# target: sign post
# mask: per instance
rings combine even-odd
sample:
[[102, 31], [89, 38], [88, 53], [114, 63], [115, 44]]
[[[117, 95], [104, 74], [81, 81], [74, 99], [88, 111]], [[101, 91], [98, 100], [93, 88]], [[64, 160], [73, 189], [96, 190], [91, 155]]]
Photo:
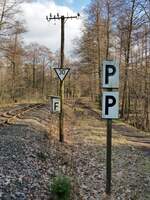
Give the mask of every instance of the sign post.
[[64, 96], [63, 98], [64, 93], [63, 88], [64, 90], [63, 85], [63, 81], [67, 75], [70, 69], [68, 68], [54, 68], [55, 71], [57, 75], [60, 80], [60, 93], [59, 91], [60, 99], [60, 105], [59, 120], [59, 140], [60, 142], [64, 142], [63, 126], [63, 116], [64, 118], [63, 114], [64, 116], [63, 106], [63, 102]]
[[119, 85], [119, 67], [117, 63], [113, 61], [104, 61], [103, 64], [103, 71], [102, 86], [103, 90], [102, 109], [102, 117], [103, 119], [107, 119], [107, 145], [106, 164], [106, 194], [109, 195], [111, 194], [111, 166], [112, 148], [112, 119], [116, 119], [119, 118], [119, 95], [118, 91], [113, 91], [114, 89], [118, 89]]

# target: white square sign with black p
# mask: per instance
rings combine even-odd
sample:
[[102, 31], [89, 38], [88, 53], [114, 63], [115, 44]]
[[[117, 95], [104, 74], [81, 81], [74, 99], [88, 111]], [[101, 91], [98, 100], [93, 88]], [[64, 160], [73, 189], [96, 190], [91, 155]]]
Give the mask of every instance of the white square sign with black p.
[[103, 76], [102, 81], [103, 79], [102, 86], [104, 88], [118, 88], [119, 86], [119, 66], [117, 62], [113, 61], [104, 61], [103, 64]]
[[102, 118], [107, 119], [115, 119], [119, 118], [119, 93], [117, 92], [103, 92], [102, 111]]

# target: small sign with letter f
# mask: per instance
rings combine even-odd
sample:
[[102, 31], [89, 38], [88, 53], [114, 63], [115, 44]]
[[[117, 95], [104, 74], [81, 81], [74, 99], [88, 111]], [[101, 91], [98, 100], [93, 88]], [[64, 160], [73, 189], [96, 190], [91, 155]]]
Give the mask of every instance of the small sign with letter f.
[[51, 96], [51, 112], [54, 113], [60, 113], [60, 98], [56, 96]]

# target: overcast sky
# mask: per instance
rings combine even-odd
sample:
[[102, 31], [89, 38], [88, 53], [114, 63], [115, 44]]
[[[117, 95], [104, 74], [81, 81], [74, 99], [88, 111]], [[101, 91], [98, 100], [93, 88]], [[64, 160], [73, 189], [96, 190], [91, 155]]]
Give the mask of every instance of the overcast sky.
[[[24, 3], [22, 6], [22, 13], [24, 18], [26, 22], [26, 27], [28, 31], [24, 36], [25, 41], [27, 44], [31, 42], [37, 42], [41, 44], [45, 45], [51, 49], [53, 51], [57, 51], [60, 47], [60, 22], [59, 20], [55, 21], [54, 20], [49, 22], [46, 21], [46, 15], [49, 15], [49, 13], [55, 14], [59, 13], [61, 15], [76, 15], [78, 11], [79, 12], [81, 13], [83, 9], [90, 1], [91, 0], [35, 0], [31, 3]], [[67, 21], [65, 25], [65, 52], [68, 56], [73, 48], [72, 41], [76, 36], [80, 36], [81, 32], [82, 22], [82, 17], [79, 18], [81, 19], [67, 20]]]

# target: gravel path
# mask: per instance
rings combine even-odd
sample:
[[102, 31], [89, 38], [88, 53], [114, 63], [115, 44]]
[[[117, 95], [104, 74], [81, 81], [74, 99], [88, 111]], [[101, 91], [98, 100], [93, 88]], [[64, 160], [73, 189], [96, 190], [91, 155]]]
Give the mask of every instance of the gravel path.
[[[48, 199], [48, 193], [47, 186], [50, 178], [49, 173], [54, 175], [54, 168], [48, 160], [55, 159], [51, 156], [57, 156], [53, 153], [47, 150], [44, 144], [49, 142], [45, 142], [44, 135], [26, 126], [13, 125], [0, 129], [0, 189], [0, 198], [3, 200], [18, 199], [16, 200], [35, 199]], [[39, 156], [41, 152], [48, 158], [44, 162]]]

